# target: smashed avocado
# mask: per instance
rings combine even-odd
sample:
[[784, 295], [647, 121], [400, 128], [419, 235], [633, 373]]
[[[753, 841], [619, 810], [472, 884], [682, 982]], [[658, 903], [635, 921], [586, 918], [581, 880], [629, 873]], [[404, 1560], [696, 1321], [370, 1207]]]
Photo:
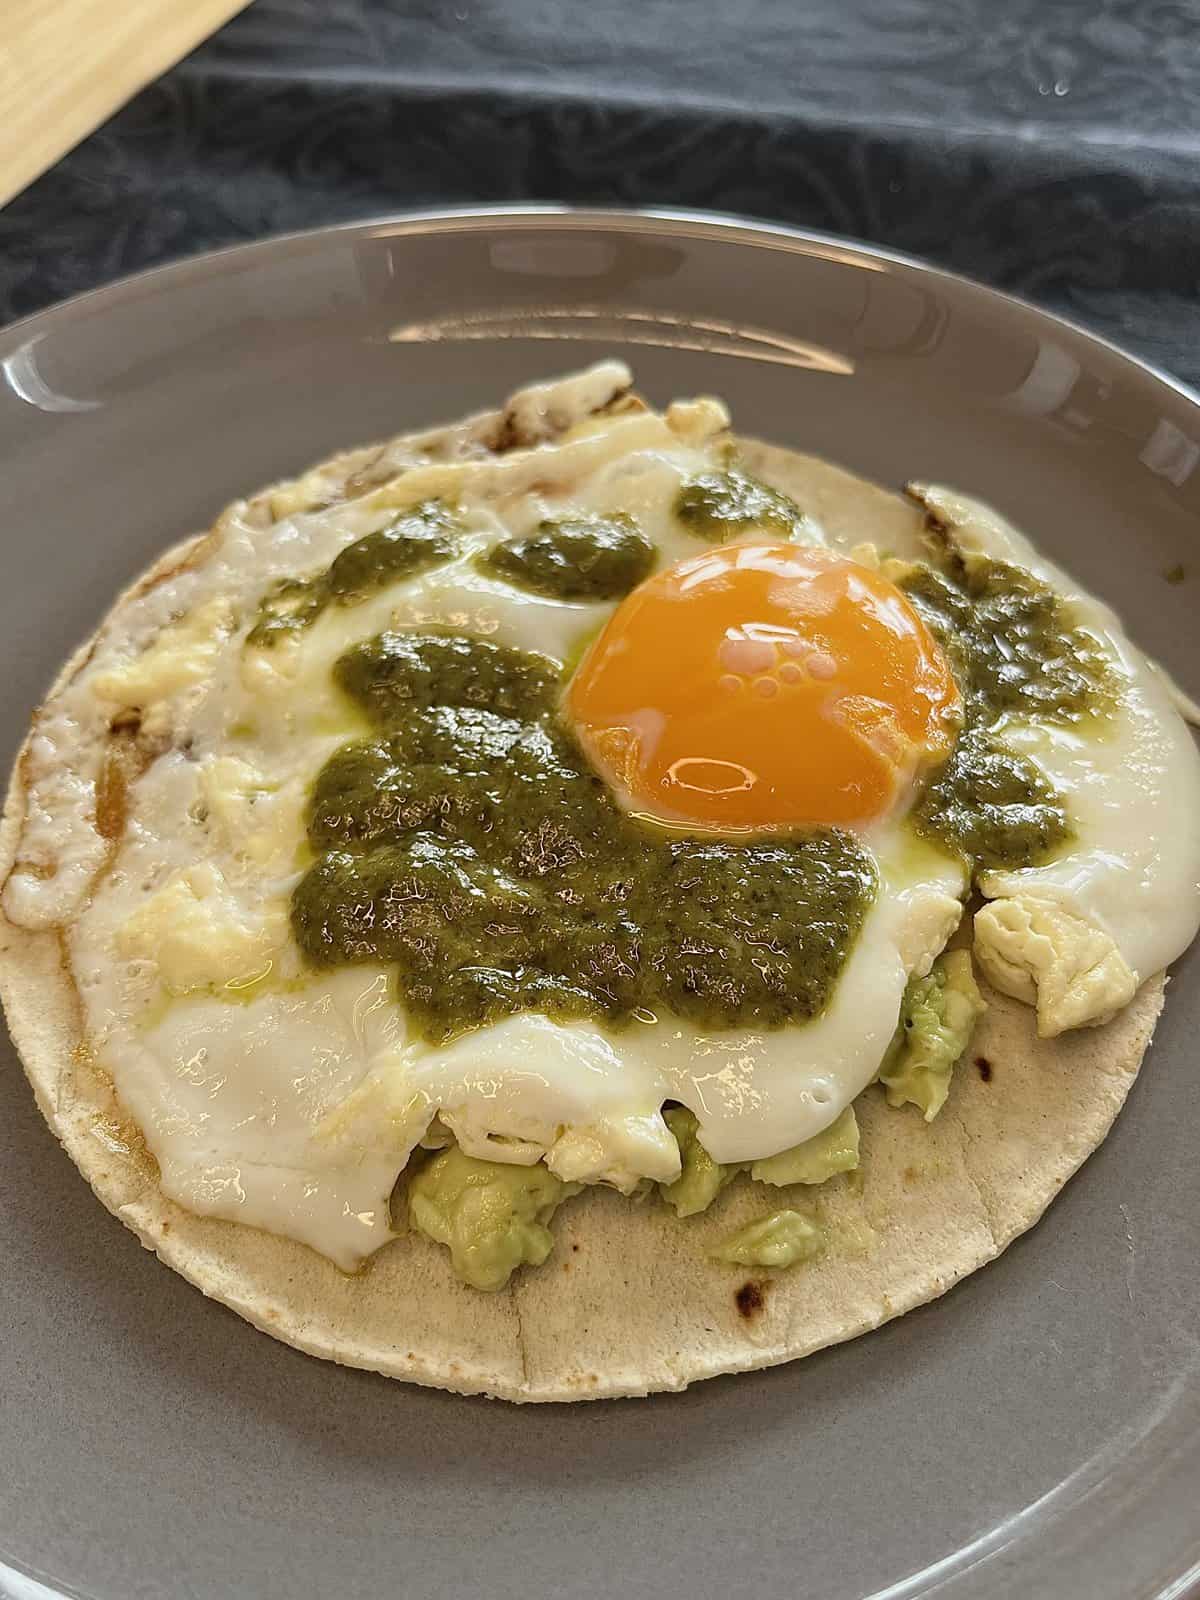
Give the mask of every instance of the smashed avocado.
[[677, 520], [692, 534], [714, 543], [727, 541], [754, 531], [785, 540], [796, 537], [805, 523], [801, 508], [786, 495], [737, 468], [726, 471], [706, 473], [686, 481], [677, 494], [674, 509]]
[[609, 600], [624, 597], [648, 575], [654, 563], [655, 549], [630, 516], [619, 514], [610, 517], [590, 516], [541, 521], [533, 534], [498, 543], [477, 563], [484, 572], [536, 594], [566, 601]]
[[[561, 1181], [542, 1164], [520, 1165], [492, 1162], [468, 1156], [452, 1141], [432, 1154], [399, 1189], [411, 1228], [449, 1249], [455, 1273], [475, 1289], [500, 1290], [521, 1265], [542, 1265], [554, 1246], [549, 1226], [559, 1205], [584, 1186]], [[670, 1107], [663, 1114], [680, 1147], [682, 1173], [673, 1184], [659, 1186], [661, 1196], [681, 1218], [701, 1212], [740, 1171], [768, 1167], [781, 1174], [762, 1180], [775, 1183], [818, 1183], [857, 1164], [858, 1132], [852, 1107], [845, 1110], [828, 1131], [765, 1163], [717, 1164], [699, 1143], [697, 1118], [683, 1107]], [[785, 1267], [809, 1258], [825, 1247], [824, 1233], [817, 1224], [794, 1210], [782, 1210], [750, 1224], [717, 1247], [718, 1258], [743, 1265]], [[428, 1142], [435, 1147], [446, 1135], [438, 1132]]]
[[435, 633], [387, 632], [350, 649], [335, 663], [335, 681], [376, 727], [376, 737], [342, 746], [317, 776], [308, 802], [308, 840], [317, 858], [292, 893], [291, 924], [303, 955], [317, 967], [372, 960], [396, 964], [411, 1023], [434, 1043], [523, 1010], [597, 1019], [618, 1027], [659, 1007], [705, 1028], [777, 1027], [819, 1015], [830, 995], [876, 890], [871, 856], [847, 833], [832, 828], [742, 842], [677, 835], [640, 823], [621, 810], [557, 716], [561, 678], [548, 659], [484, 641]]
[[827, 1129], [803, 1142], [772, 1157], [750, 1163], [718, 1164], [699, 1142], [697, 1118], [689, 1109], [674, 1106], [663, 1114], [680, 1148], [681, 1170], [680, 1178], [659, 1187], [661, 1197], [681, 1218], [704, 1211], [728, 1183], [740, 1172], [748, 1170], [752, 1179], [778, 1186], [794, 1184], [819, 1185], [834, 1175], [856, 1169], [859, 1162], [859, 1130], [853, 1106], [847, 1106]]
[[824, 1250], [827, 1241], [821, 1225], [797, 1211], [788, 1208], [750, 1222], [725, 1239], [713, 1253], [716, 1259], [733, 1264], [774, 1268], [785, 1268], [813, 1258]]
[[407, 579], [452, 559], [456, 552], [458, 523], [452, 512], [439, 501], [428, 501], [400, 513], [390, 524], [363, 537], [341, 550], [326, 570], [305, 579], [292, 578], [279, 581], [260, 599], [257, 616], [246, 640], [253, 647], [270, 646], [283, 636], [293, 636], [312, 625], [329, 605], [355, 605], [393, 583]]
[[698, 1120], [691, 1111], [683, 1107], [673, 1107], [664, 1112], [664, 1118], [679, 1146], [681, 1165], [680, 1177], [671, 1183], [659, 1186], [661, 1198], [682, 1218], [704, 1211], [741, 1169], [738, 1165], [723, 1165], [714, 1161], [698, 1139]]
[[779, 1186], [795, 1184], [818, 1185], [837, 1174], [856, 1170], [859, 1164], [859, 1129], [853, 1106], [847, 1106], [825, 1130], [800, 1144], [771, 1157], [753, 1162], [749, 1169], [753, 1180]]
[[407, 1189], [408, 1217], [412, 1228], [449, 1249], [454, 1270], [461, 1279], [479, 1290], [492, 1291], [502, 1289], [518, 1266], [543, 1264], [554, 1246], [549, 1224], [559, 1205], [581, 1188], [561, 1181], [542, 1164], [523, 1166], [484, 1161], [466, 1155], [454, 1144], [429, 1159], [409, 1181]]
[[916, 828], [968, 860], [973, 871], [1022, 868], [1045, 860], [1072, 838], [1064, 800], [1034, 761], [1004, 746], [994, 732], [1007, 715], [1024, 716], [1066, 727], [1101, 718], [1110, 711], [1115, 697], [1111, 667], [1093, 635], [1071, 621], [1067, 603], [1048, 586], [1024, 570], [976, 553], [946, 559], [942, 571], [922, 563], [909, 567], [897, 581], [948, 653], [963, 700], [964, 727], [950, 757], [924, 792], [912, 816]]
[[929, 976], [910, 979], [904, 997], [898, 1029], [878, 1074], [885, 1087], [889, 1106], [898, 1107], [910, 1103], [916, 1105], [927, 1122], [935, 1118], [947, 1098], [953, 1067], [967, 1047], [974, 1025], [987, 1006], [975, 981], [970, 954], [962, 950], [945, 953], [934, 964]]

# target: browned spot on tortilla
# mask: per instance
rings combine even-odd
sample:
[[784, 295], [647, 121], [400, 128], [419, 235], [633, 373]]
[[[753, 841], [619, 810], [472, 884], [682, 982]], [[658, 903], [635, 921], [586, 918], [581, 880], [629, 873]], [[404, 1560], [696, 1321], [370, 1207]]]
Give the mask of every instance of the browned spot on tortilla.
[[904, 1168], [902, 1175], [903, 1182], [910, 1186], [919, 1180], [919, 1174], [916, 1168], [910, 1165]]
[[387, 460], [387, 446], [379, 446], [369, 458], [359, 464], [344, 480], [341, 487], [342, 498], [353, 499], [378, 487], [396, 477], [400, 470]]
[[107, 1110], [91, 1112], [89, 1127], [110, 1152], [124, 1158], [126, 1172], [131, 1170], [147, 1183], [158, 1183], [160, 1175], [157, 1161], [148, 1148], [139, 1125], [121, 1109], [107, 1074], [94, 1064], [83, 1066], [76, 1060], [72, 1092], [80, 1098], [104, 1095]]
[[14, 863], [14, 871], [19, 869], [24, 874], [35, 878], [41, 881], [49, 881], [55, 877], [57, 869], [53, 863], [25, 858], [21, 858]]
[[119, 738], [110, 742], [102, 758], [95, 788], [95, 827], [100, 836], [107, 841], [115, 841], [123, 835], [126, 824], [128, 811], [127, 801], [129, 781], [135, 776], [136, 755], [128, 738]]
[[165, 1220], [164, 1220], [161, 1227], [161, 1231], [164, 1236], [170, 1232], [170, 1222]]
[[162, 583], [185, 572], [200, 568], [223, 542], [225, 531], [226, 511], [214, 526], [180, 551], [178, 555], [167, 558], [154, 568], [134, 590], [135, 594], [147, 592]]
[[751, 1320], [760, 1314], [765, 1306], [765, 1298], [766, 1282], [749, 1280], [736, 1291], [734, 1298], [739, 1315], [746, 1320]]
[[979, 1073], [981, 1079], [985, 1082], [991, 1081], [993, 1074], [993, 1069], [992, 1064], [989, 1059], [981, 1055], [975, 1058], [975, 1065]]
[[562, 1268], [563, 1272], [568, 1272], [570, 1269], [570, 1262], [562, 1262]]
[[607, 401], [579, 417], [564, 406], [550, 405], [539, 419], [523, 418], [521, 404], [508, 408], [498, 419], [490, 437], [483, 435], [483, 443], [495, 454], [534, 447], [559, 437], [584, 416], [606, 416], [647, 409], [646, 404], [626, 387], [616, 391]]
[[577, 1252], [580, 1250], [580, 1246], [577, 1242], [572, 1244], [572, 1248], [573, 1252]]
[[60, 1079], [59, 1096], [74, 1097], [90, 1103], [89, 1126], [102, 1136], [105, 1147], [122, 1158], [145, 1183], [157, 1184], [160, 1174], [157, 1161], [148, 1148], [139, 1124], [120, 1106], [111, 1075], [101, 1063], [94, 1048], [86, 1038], [82, 1002], [72, 966], [65, 930], [55, 929], [61, 970], [69, 986], [73, 1015], [73, 1030], [76, 1040], [70, 1051], [71, 1072]]
[[142, 716], [140, 709], [134, 706], [120, 708], [111, 718], [109, 724], [109, 733], [135, 735], [141, 730]]
[[928, 539], [946, 560], [953, 577], [962, 578], [965, 574], [965, 564], [962, 554], [952, 542], [950, 524], [927, 505], [921, 493], [916, 490], [912, 484], [906, 484], [904, 490], [906, 497], [921, 507], [924, 513], [923, 526]]
[[505, 412], [499, 418], [490, 438], [486, 438], [484, 442], [493, 453], [502, 454], [520, 448], [523, 442], [520, 429], [516, 418], [511, 412]]
[[[34, 717], [31, 730], [19, 754], [14, 775], [14, 791], [19, 784], [19, 793], [16, 797], [21, 810], [25, 812], [28, 793], [33, 786], [32, 761], [30, 742], [45, 711], [39, 710]], [[44, 880], [53, 877], [56, 871], [55, 864], [26, 857], [21, 850], [21, 835], [25, 826], [22, 820], [12, 860], [0, 886], [2, 890], [14, 874], [19, 872], [37, 877]]]

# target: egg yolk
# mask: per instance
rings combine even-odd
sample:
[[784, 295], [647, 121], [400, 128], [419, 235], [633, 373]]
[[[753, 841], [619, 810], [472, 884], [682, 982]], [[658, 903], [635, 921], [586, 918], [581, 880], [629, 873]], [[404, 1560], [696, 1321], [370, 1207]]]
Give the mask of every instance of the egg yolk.
[[685, 560], [647, 579], [622, 602], [585, 655], [567, 690], [566, 712], [596, 767], [633, 811], [718, 832], [772, 830], [801, 825], [865, 825], [882, 818], [909, 796], [919, 772], [948, 754], [960, 719], [960, 697], [944, 654], [903, 593], [878, 572], [824, 549], [780, 542], [730, 545]]

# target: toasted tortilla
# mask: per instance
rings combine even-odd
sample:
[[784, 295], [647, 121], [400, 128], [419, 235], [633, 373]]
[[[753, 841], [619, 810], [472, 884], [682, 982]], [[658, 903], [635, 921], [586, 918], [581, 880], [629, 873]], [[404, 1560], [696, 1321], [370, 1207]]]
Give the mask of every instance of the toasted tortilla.
[[[555, 1221], [555, 1250], [543, 1268], [518, 1273], [504, 1292], [481, 1294], [456, 1279], [446, 1252], [414, 1233], [385, 1245], [352, 1277], [294, 1240], [187, 1212], [162, 1194], [155, 1162], [89, 1049], [75, 977], [60, 933], [18, 927], [0, 915], [0, 988], [8, 1023], [43, 1115], [101, 1201], [170, 1267], [258, 1328], [312, 1355], [423, 1384], [517, 1401], [565, 1401], [678, 1390], [699, 1379], [781, 1363], [856, 1336], [945, 1292], [1027, 1230], [1110, 1129], [1145, 1055], [1163, 1000], [1164, 979], [1151, 978], [1114, 1022], [1050, 1040], [1038, 1040], [1031, 1010], [994, 992], [939, 1118], [927, 1125], [913, 1108], [890, 1110], [876, 1088], [856, 1101], [862, 1136], [861, 1169], [813, 1189], [777, 1190], [738, 1179], [704, 1214], [681, 1221], [663, 1205], [593, 1188], [563, 1207]], [[533, 444], [574, 419], [531, 417], [512, 407], [448, 429], [340, 455], [297, 482], [265, 491], [249, 505], [267, 521], [291, 500], [339, 497], [384, 481], [417, 450], [426, 460]], [[744, 442], [741, 450], [751, 470], [788, 492], [825, 525], [903, 552], [918, 531], [912, 506], [838, 468], [776, 447]], [[817, 1210], [831, 1242], [823, 1258], [785, 1273], [728, 1266], [712, 1260], [714, 1246], [742, 1222], [788, 1205]], [[52, 687], [41, 717], [89, 658], [98, 638], [120, 632], [137, 601], [182, 565], [205, 560], [205, 537], [171, 551], [124, 595]], [[19, 856], [26, 819], [26, 745], [13, 776], [0, 829], [0, 870], [6, 879]], [[628, 395], [607, 393], [586, 401], [594, 412], [637, 405]]]

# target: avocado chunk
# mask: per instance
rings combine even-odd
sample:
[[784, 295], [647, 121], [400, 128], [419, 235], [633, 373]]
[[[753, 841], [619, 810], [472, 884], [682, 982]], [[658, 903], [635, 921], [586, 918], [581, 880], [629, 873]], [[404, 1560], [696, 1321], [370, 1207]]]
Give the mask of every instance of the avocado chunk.
[[779, 1186], [793, 1184], [819, 1184], [839, 1173], [854, 1170], [859, 1164], [859, 1131], [853, 1107], [848, 1107], [820, 1134], [772, 1157], [750, 1163], [723, 1164], [716, 1162], [699, 1141], [697, 1117], [684, 1107], [672, 1107], [663, 1115], [680, 1148], [681, 1175], [671, 1183], [659, 1186], [662, 1198], [683, 1218], [704, 1211], [739, 1172], [748, 1169], [753, 1179]]
[[661, 1197], [683, 1218], [704, 1211], [740, 1170], [739, 1166], [718, 1164], [705, 1149], [698, 1139], [698, 1121], [691, 1111], [683, 1107], [674, 1107], [664, 1112], [664, 1117], [680, 1148], [681, 1175], [670, 1184], [660, 1185]]
[[408, 1185], [408, 1215], [412, 1228], [448, 1248], [456, 1275], [478, 1290], [495, 1291], [504, 1287], [515, 1270], [522, 1265], [541, 1265], [554, 1247], [549, 1224], [562, 1201], [577, 1193], [581, 1185], [563, 1183], [540, 1163], [530, 1166], [485, 1161], [465, 1155], [457, 1146], [449, 1146], [419, 1169]]
[[820, 1253], [825, 1247], [825, 1232], [816, 1222], [794, 1210], [782, 1210], [750, 1222], [724, 1240], [714, 1253], [716, 1259], [737, 1265], [783, 1268], [811, 1259]]
[[968, 1045], [975, 1023], [986, 1008], [974, 977], [970, 954], [965, 951], [950, 951], [937, 960], [927, 977], [910, 979], [902, 1004], [900, 1022], [879, 1073], [890, 1106], [916, 1105], [928, 1123], [938, 1114], [948, 1095], [952, 1069]]
[[825, 1130], [809, 1139], [772, 1157], [752, 1162], [749, 1175], [755, 1180], [779, 1186], [795, 1184], [817, 1185], [840, 1173], [855, 1170], [859, 1164], [859, 1130], [853, 1106], [847, 1106]]

